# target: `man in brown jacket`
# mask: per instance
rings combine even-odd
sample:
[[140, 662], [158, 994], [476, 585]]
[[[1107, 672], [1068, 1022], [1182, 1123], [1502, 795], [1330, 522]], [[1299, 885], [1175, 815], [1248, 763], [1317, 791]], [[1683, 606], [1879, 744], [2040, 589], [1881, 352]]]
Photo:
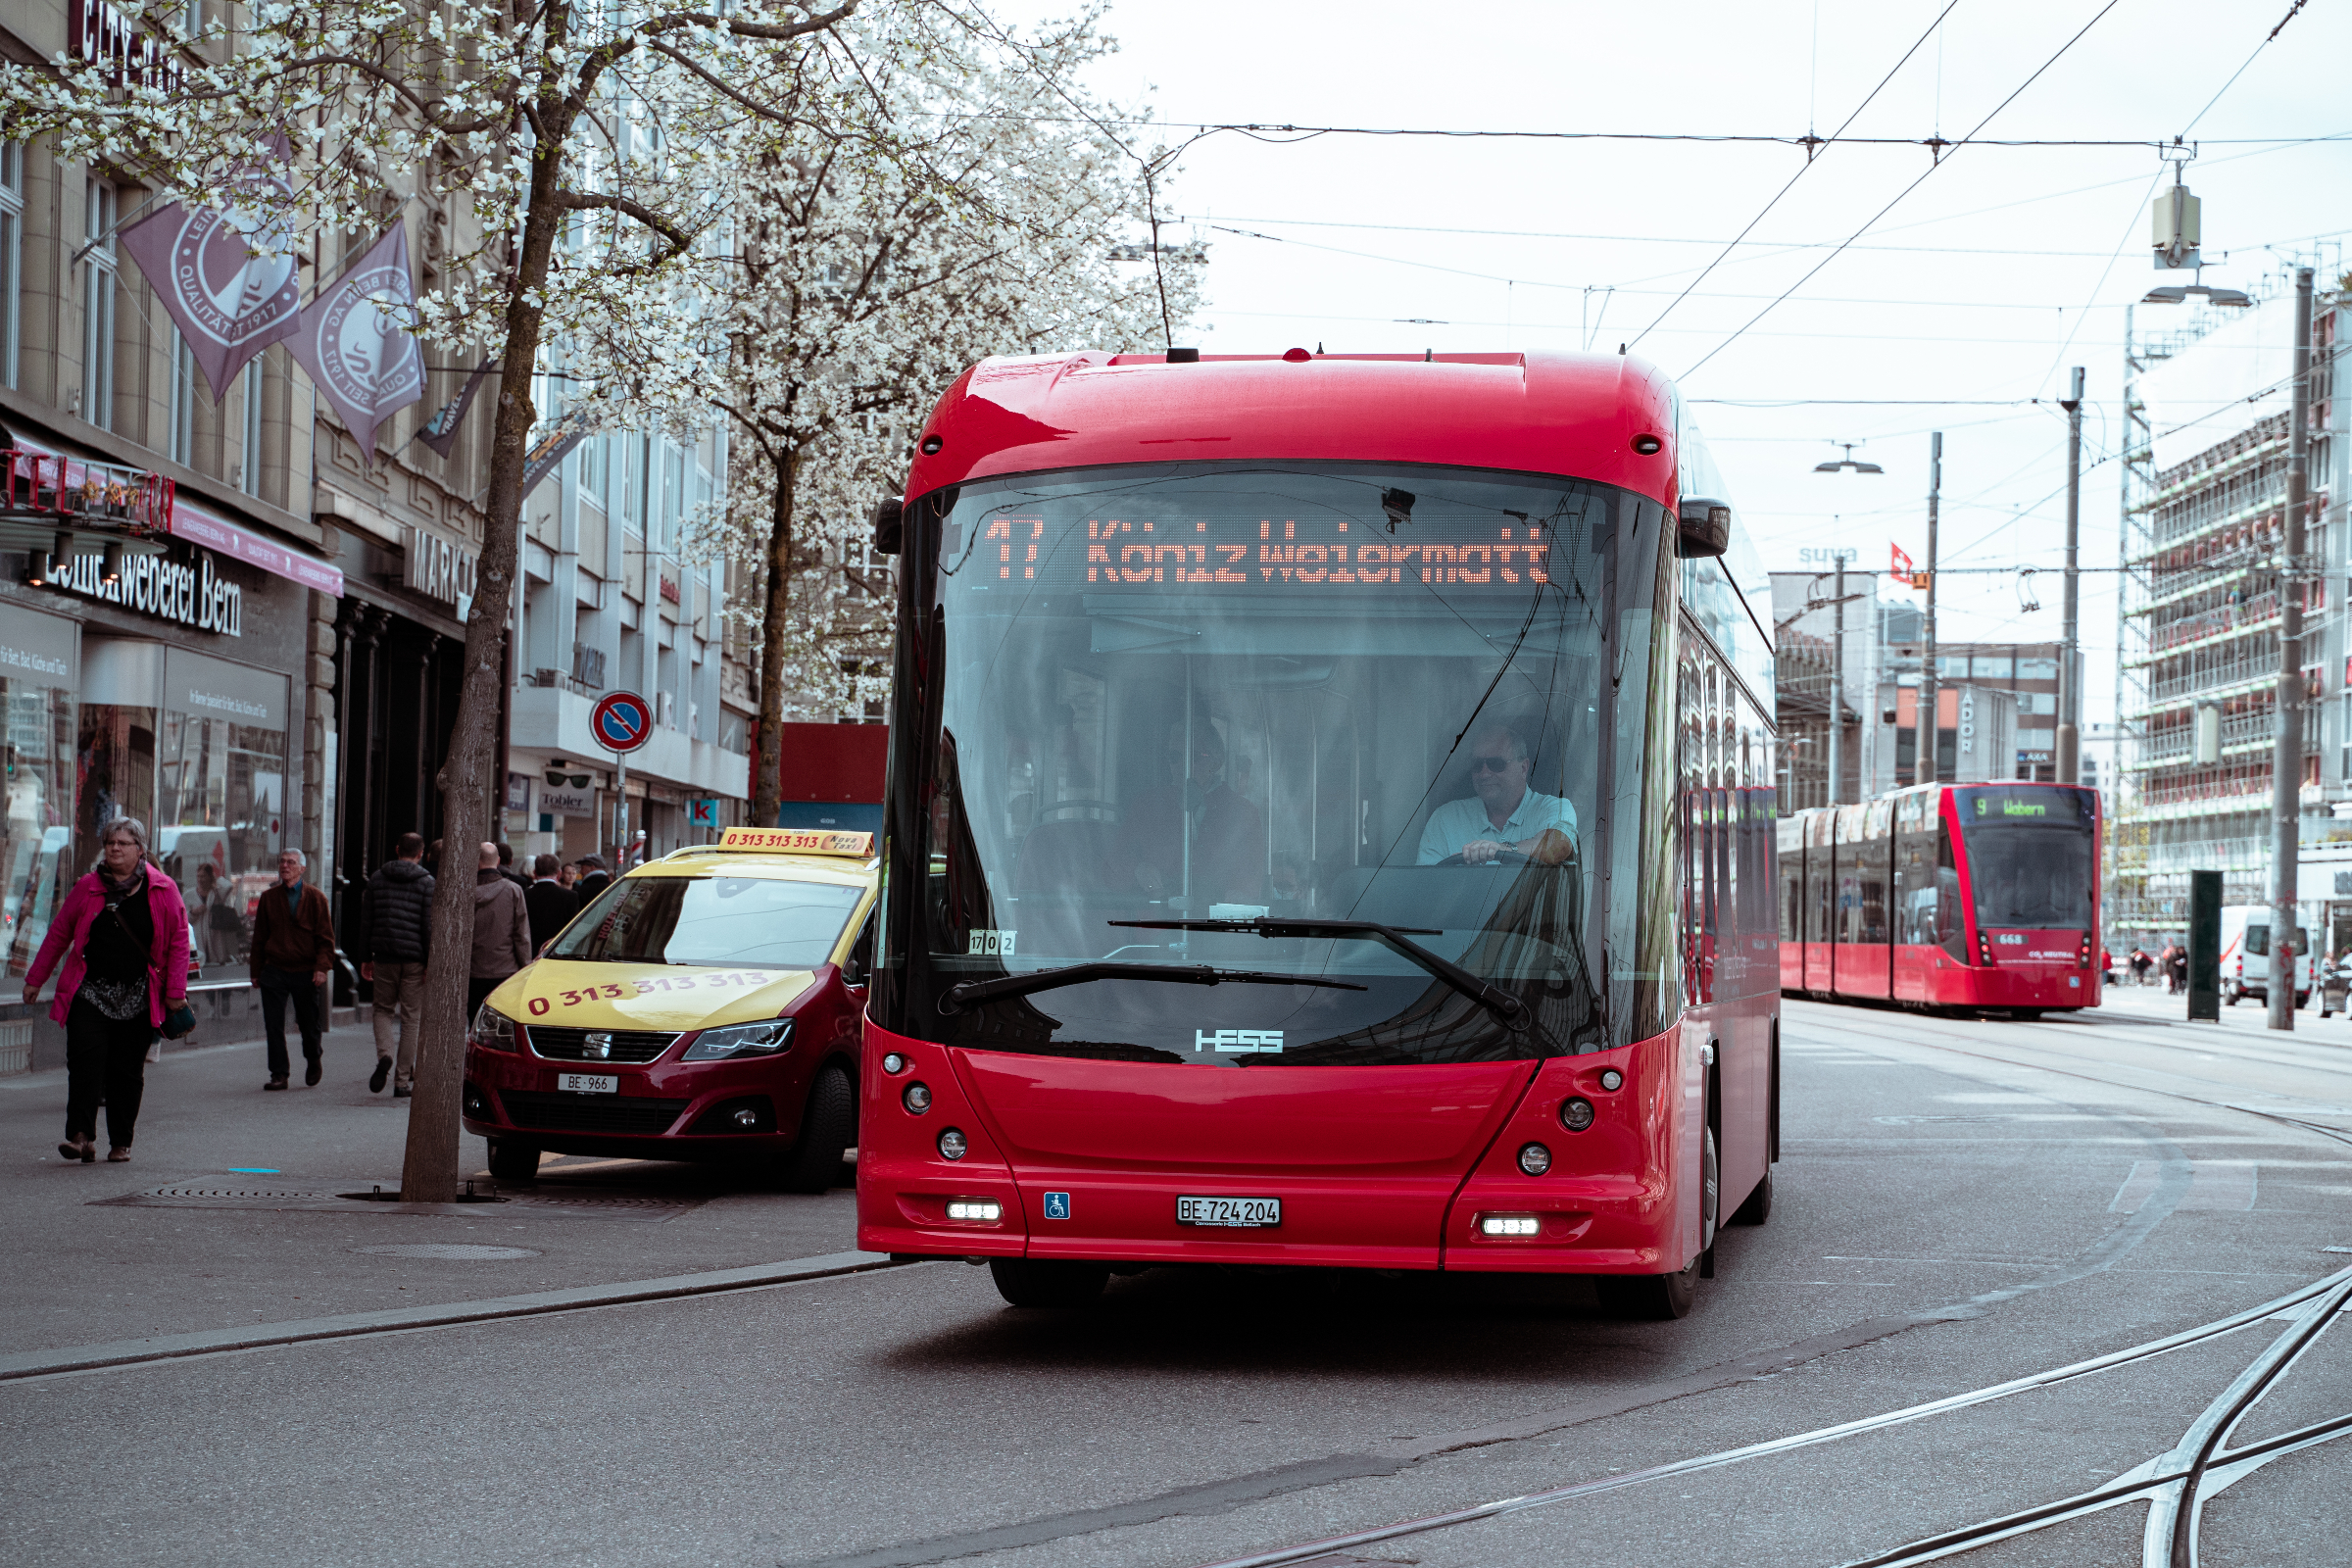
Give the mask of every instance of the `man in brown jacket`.
[[262, 995], [270, 1077], [264, 1088], [274, 1092], [288, 1089], [290, 1064], [283, 1026], [286, 1003], [292, 1001], [306, 1057], [306, 1085], [316, 1087], [323, 1076], [319, 993], [333, 964], [336, 944], [325, 895], [305, 881], [306, 858], [301, 850], [287, 846], [278, 857], [279, 883], [259, 896], [250, 952], [251, 973]]
[[469, 1021], [491, 991], [532, 959], [527, 908], [522, 889], [501, 874], [498, 845], [486, 841], [479, 846], [467, 1011]]

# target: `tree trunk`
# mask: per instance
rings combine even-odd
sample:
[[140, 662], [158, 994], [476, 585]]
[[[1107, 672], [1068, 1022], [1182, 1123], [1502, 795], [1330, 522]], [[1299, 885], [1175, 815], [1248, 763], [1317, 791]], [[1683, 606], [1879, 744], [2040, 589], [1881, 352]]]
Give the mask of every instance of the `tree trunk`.
[[504, 780], [490, 778], [500, 748], [502, 656], [513, 600], [524, 462], [535, 411], [528, 393], [543, 331], [543, 310], [532, 302], [543, 286], [562, 214], [558, 204], [564, 127], [555, 123], [538, 147], [521, 237], [516, 279], [506, 314], [506, 336], [493, 427], [491, 470], [476, 586], [466, 626], [464, 674], [450, 752], [438, 780], [443, 795], [445, 848], [430, 916], [430, 954], [401, 1189], [403, 1202], [454, 1202], [459, 1185], [460, 1102], [468, 1019], [466, 1006], [470, 967], [476, 860], [479, 845], [490, 837], [493, 790], [503, 797]]
[[770, 532], [767, 545], [765, 594], [759, 695], [759, 741], [754, 783], [753, 824], [763, 827], [775, 825], [781, 803], [781, 727], [784, 706], [784, 669], [792, 565], [792, 536], [798, 458], [797, 449], [787, 446], [774, 449], [774, 484]]

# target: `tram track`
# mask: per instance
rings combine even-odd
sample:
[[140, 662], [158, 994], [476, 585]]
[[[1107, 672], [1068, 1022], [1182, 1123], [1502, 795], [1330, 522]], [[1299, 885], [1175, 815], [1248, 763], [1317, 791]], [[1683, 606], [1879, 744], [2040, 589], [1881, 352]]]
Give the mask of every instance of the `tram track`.
[[[2168, 1529], [2162, 1538], [2165, 1555], [2143, 1562], [2143, 1568], [2193, 1568], [2193, 1527], [2200, 1496], [2207, 1496], [2272, 1460], [2352, 1431], [2350, 1413], [2227, 1451], [2218, 1448], [2232, 1426], [2352, 1300], [2352, 1269], [2345, 1269], [2251, 1308], [2163, 1338], [2037, 1374], [1864, 1418], [1621, 1474], [1201, 1565], [1205, 1568], [1283, 1568], [1334, 1553], [1470, 1525], [1863, 1436], [2149, 1361], [2183, 1348], [2232, 1335], [2298, 1306], [2304, 1308], [2292, 1325], [2205, 1411], [2175, 1449], [2100, 1489], [1846, 1563], [1843, 1568], [1893, 1568], [1929, 1562], [2175, 1488], [2180, 1490], [2175, 1514], [2190, 1524], [2186, 1534]], [[2189, 1544], [2187, 1558], [2173, 1556], [2176, 1536]]]
[[[2053, 1066], [2043, 1059], [2029, 1060], [1964, 1048], [1939, 1036], [1886, 1028], [1868, 1030], [1821, 1020], [1807, 1020], [1807, 1026], [1829, 1034], [1847, 1035], [1863, 1043], [1863, 1048], [1890, 1041], [2020, 1069], [2037, 1071], [2184, 1102], [2214, 1109], [2231, 1110], [2314, 1133], [2338, 1143], [2352, 1146], [2352, 1132], [2278, 1110], [2227, 1100], [2216, 1100], [2137, 1083], [2123, 1082], [2113, 1077]], [[2045, 1039], [2051, 1030], [2063, 1032], [2067, 1026], [2026, 1023], [2013, 1026], [2036, 1031], [2036, 1037]], [[2115, 1066], [2067, 1051], [2062, 1058], [2085, 1066]], [[2207, 1081], [2190, 1075], [2173, 1074], [2201, 1084]], [[2278, 1099], [2303, 1098], [2280, 1095]]]

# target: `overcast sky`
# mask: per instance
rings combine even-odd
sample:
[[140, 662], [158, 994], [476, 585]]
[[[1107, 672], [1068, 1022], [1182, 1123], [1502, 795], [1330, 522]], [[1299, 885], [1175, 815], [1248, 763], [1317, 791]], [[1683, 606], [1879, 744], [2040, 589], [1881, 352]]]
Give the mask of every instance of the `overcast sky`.
[[[2151, 145], [2184, 131], [2202, 145], [2185, 177], [2203, 204], [2207, 282], [2253, 289], [2299, 257], [2336, 277], [2352, 223], [2351, 3], [2317, 0], [2257, 53], [2292, 1], [2079, 0], [1957, 0], [1933, 32], [1943, 0], [1428, 5], [1128, 1], [1106, 19], [1123, 47], [1092, 85], [1169, 120], [1436, 129], [1829, 136], [1920, 43], [1845, 134], [1960, 140], [2010, 95], [1984, 138], [2138, 141], [2142, 146], [1962, 147], [1936, 165], [1921, 145], [1828, 147], [1734, 252], [1723, 249], [1806, 164], [1801, 147], [1757, 143], [1323, 136], [1281, 144], [1222, 132], [1185, 152], [1167, 203], [1210, 249], [1206, 310], [1190, 336], [1208, 352], [1618, 348], [1662, 366], [1692, 400], [1768, 564], [1797, 570], [1806, 552], [1843, 545], [1883, 571], [1891, 542], [1923, 558], [1929, 430], [1945, 431], [1942, 559], [1947, 567], [2062, 564], [2066, 368], [2088, 369], [2082, 530], [2083, 594], [2087, 723], [2112, 717], [2118, 493], [2114, 462], [2126, 306], [2160, 281], [2149, 261], [2147, 203], [2170, 173]], [[2038, 579], [2039, 612], [2022, 613], [2014, 573], [1942, 579], [1945, 640], [2054, 640], [2061, 634], [2059, 578]], [[1886, 475], [1814, 474], [1839, 440]], [[2141, 327], [2186, 319], [2182, 308], [2141, 307]], [[1008, 20], [1059, 9], [1006, 5]]]

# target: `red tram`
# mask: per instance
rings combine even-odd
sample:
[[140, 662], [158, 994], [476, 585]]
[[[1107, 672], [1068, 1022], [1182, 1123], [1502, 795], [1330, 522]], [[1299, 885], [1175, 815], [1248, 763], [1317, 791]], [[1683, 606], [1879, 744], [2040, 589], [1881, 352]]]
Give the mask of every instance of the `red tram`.
[[1716, 1217], [1764, 1218], [1776, 1139], [1778, 981], [1771, 904], [1773, 695], [1767, 582], [1668, 379], [1623, 356], [1283, 356], [1079, 355], [985, 361], [955, 383], [923, 429], [904, 498], [877, 514], [877, 545], [903, 549], [879, 952], [868, 1012], [858, 1168], [859, 1247], [905, 1256], [989, 1258], [1001, 1293], [1017, 1305], [1077, 1305], [1116, 1273], [1174, 1263], [1585, 1273], [1628, 1315], [1681, 1316], [1712, 1263]]
[[1930, 1008], [2005, 1010], [2019, 1016], [2098, 1005], [2100, 999], [2098, 878], [2101, 825], [2097, 791], [2078, 786], [1989, 783], [1920, 786], [1858, 805], [1814, 808], [1782, 818], [1778, 827], [1782, 989], [1822, 999], [1884, 1002]]

